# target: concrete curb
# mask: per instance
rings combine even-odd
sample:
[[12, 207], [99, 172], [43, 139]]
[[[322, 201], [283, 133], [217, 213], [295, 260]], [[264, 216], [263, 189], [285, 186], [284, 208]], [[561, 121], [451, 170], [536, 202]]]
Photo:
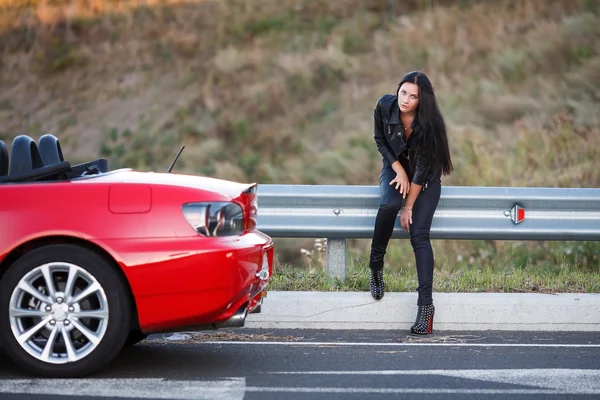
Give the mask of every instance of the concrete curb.
[[[489, 330], [532, 331], [600, 331], [600, 294], [575, 294], [571, 293], [551, 294], [473, 293], [434, 293], [433, 297], [436, 310], [433, 329], [470, 331]], [[261, 308], [261, 313], [249, 314], [245, 326], [249, 328], [281, 328], [292, 329], [301, 328], [324, 329], [392, 329], [406, 330], [413, 324], [416, 316], [416, 293], [386, 293], [382, 300], [376, 302], [368, 292], [285, 292], [273, 291], [268, 293]]]

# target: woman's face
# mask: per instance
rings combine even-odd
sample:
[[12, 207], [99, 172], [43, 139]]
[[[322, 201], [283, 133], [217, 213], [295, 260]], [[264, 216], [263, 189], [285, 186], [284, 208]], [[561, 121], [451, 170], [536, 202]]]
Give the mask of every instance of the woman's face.
[[403, 83], [398, 92], [398, 102], [401, 112], [410, 113], [414, 113], [416, 110], [419, 103], [419, 89], [418, 85], [408, 82]]

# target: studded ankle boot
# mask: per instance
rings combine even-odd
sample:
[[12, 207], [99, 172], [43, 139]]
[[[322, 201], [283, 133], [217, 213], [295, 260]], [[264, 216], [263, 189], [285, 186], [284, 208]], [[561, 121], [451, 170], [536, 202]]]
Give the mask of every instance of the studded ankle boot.
[[371, 276], [370, 287], [372, 295], [375, 300], [379, 300], [383, 298], [385, 289], [383, 274], [383, 270], [381, 269], [379, 270], [371, 270]]
[[411, 333], [421, 335], [426, 335], [432, 333], [433, 325], [433, 319], [435, 311], [435, 308], [433, 304], [425, 306], [418, 306], [418, 311], [415, 324], [410, 329]]

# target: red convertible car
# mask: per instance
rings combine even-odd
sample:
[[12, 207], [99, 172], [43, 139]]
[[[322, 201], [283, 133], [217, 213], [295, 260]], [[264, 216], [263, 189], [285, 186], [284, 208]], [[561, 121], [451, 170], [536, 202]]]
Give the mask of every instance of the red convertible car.
[[15, 363], [31, 374], [50, 377], [81, 377], [103, 368], [128, 344], [136, 343], [151, 333], [243, 326], [248, 313], [259, 312], [272, 271], [274, 247], [271, 238], [257, 229], [257, 186], [210, 178], [170, 173], [180, 151], [166, 173], [140, 172], [129, 169], [109, 170], [105, 159], [74, 165], [64, 160], [59, 141], [54, 135], [44, 135], [36, 142], [26, 134], [13, 139], [10, 155], [5, 143], [0, 140], [0, 346]]

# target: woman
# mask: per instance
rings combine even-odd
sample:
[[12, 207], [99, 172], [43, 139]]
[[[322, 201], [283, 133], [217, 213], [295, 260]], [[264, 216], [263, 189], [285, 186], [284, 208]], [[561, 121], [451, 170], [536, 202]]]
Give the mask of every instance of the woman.
[[402, 228], [410, 233], [410, 241], [415, 255], [418, 280], [418, 310], [415, 324], [411, 328], [412, 334], [427, 334], [432, 332], [434, 309], [432, 297], [434, 258], [430, 240], [430, 227], [441, 195], [441, 174], [448, 175], [453, 168], [449, 151], [445, 123], [438, 106], [431, 82], [424, 73], [413, 71], [404, 76], [399, 84], [395, 95], [383, 95], [378, 101], [374, 111], [374, 137], [377, 147], [383, 158], [383, 165], [380, 175], [381, 200], [375, 223], [370, 256], [371, 280], [371, 294], [378, 301], [384, 296], [383, 266], [386, 249], [394, 228], [396, 217], [401, 210], [400, 219]]

